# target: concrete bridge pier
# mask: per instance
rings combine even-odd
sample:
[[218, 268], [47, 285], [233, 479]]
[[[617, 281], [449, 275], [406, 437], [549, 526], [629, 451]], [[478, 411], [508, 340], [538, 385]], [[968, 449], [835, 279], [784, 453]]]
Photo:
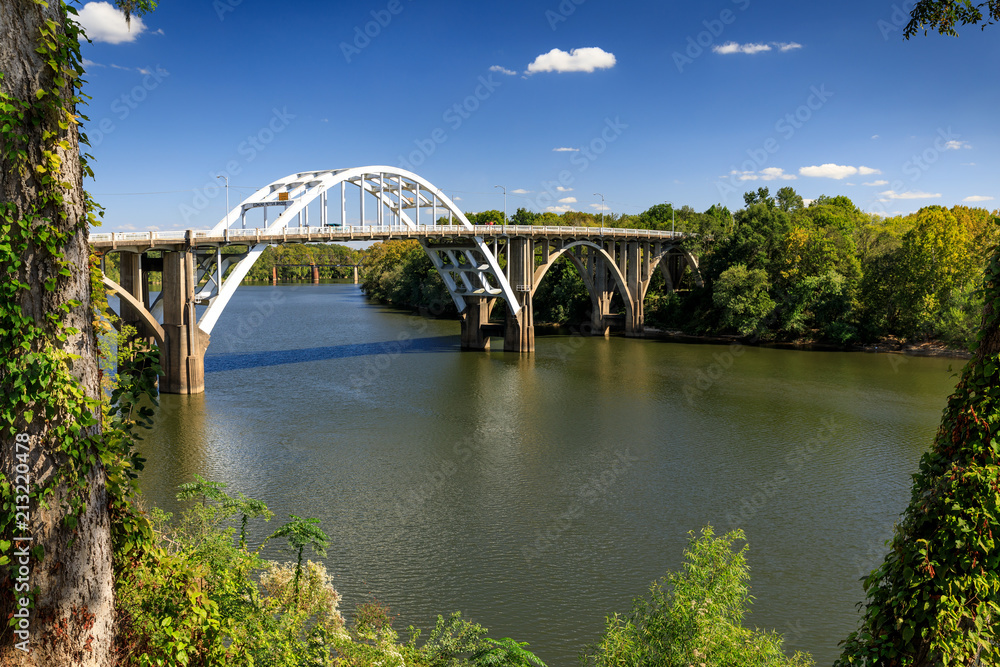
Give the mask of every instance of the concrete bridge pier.
[[506, 321], [504, 331], [504, 350], [509, 352], [528, 353], [534, 352], [535, 347], [534, 338], [532, 295], [534, 274], [534, 249], [532, 240], [522, 237], [510, 239], [507, 246], [508, 279], [514, 291], [520, 309], [516, 316], [508, 305], [506, 309]]
[[[120, 270], [119, 284], [138, 301], [148, 306], [148, 292], [144, 293], [143, 288], [144, 284], [141, 266], [142, 254], [128, 252], [119, 253]], [[123, 325], [135, 327], [140, 336], [145, 334], [145, 326], [136, 310], [126, 302], [122, 301], [120, 311], [120, 319]]]
[[[610, 330], [611, 301], [614, 294], [615, 286], [614, 280], [611, 275], [607, 260], [598, 253], [591, 253], [594, 263], [592, 278], [592, 292], [591, 335], [608, 337]], [[615, 257], [615, 242], [607, 242], [602, 244], [603, 248], [611, 257]]]
[[488, 351], [490, 347], [490, 339], [488, 333], [489, 327], [490, 299], [483, 297], [465, 297], [467, 306], [462, 316], [461, 327], [461, 349], [465, 350]]
[[[635, 241], [628, 241], [624, 245], [624, 271], [626, 286], [631, 297], [631, 313], [626, 312], [625, 321], [625, 337], [641, 337], [644, 330], [643, 300], [642, 300], [644, 272], [648, 267], [649, 245]], [[645, 256], [646, 261], [642, 262]]]
[[183, 394], [195, 394], [204, 392], [204, 355], [209, 343], [210, 336], [202, 331], [197, 325], [194, 296], [194, 258], [190, 250], [175, 252], [163, 252], [162, 284], [164, 344], [161, 353], [162, 374], [159, 381], [159, 388], [162, 393]]

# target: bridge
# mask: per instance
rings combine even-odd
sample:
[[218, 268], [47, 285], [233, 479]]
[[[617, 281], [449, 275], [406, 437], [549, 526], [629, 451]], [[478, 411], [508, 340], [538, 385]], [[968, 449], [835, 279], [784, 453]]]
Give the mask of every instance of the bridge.
[[[109, 252], [119, 253], [119, 283], [104, 275], [103, 284], [120, 297], [120, 321], [135, 326], [143, 336], [154, 339], [161, 351], [160, 392], [187, 394], [204, 392], [204, 358], [213, 328], [238, 287], [269, 243], [320, 243], [417, 239], [439, 273], [462, 318], [461, 347], [466, 350], [489, 350], [491, 335], [502, 335], [504, 351], [530, 354], [534, 349], [532, 297], [549, 269], [562, 257], [568, 258], [580, 273], [592, 301], [591, 327], [594, 335], [606, 335], [617, 316], [611, 312], [612, 297], [619, 294], [625, 308], [624, 335], [642, 336], [644, 323], [643, 302], [656, 270], [660, 269], [669, 290], [679, 289], [683, 280], [701, 281], [696, 258], [684, 246], [684, 233], [597, 227], [473, 225], [446, 194], [415, 173], [386, 165], [353, 168], [296, 173], [264, 186], [235, 207], [213, 229], [160, 232], [90, 234], [91, 245], [102, 258]], [[490, 311], [502, 301], [505, 312], [503, 325], [490, 324]], [[348, 225], [348, 185], [358, 189], [350, 206], [361, 224]], [[161, 272], [161, 292], [151, 300], [150, 273]], [[248, 217], [259, 211], [264, 215], [260, 226], [247, 226]], [[331, 203], [339, 203], [339, 223], [331, 221]], [[319, 224], [310, 227], [310, 210]], [[270, 210], [278, 215], [269, 222]]]

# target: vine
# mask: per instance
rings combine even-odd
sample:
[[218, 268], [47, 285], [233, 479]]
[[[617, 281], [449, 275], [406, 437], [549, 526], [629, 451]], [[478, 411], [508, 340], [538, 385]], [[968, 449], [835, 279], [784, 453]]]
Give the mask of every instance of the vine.
[[860, 629], [849, 636], [837, 666], [878, 664], [888, 667], [936, 664], [952, 665], [999, 664], [1000, 656], [1000, 406], [1000, 248], [996, 248], [984, 276], [985, 311], [978, 339], [979, 351], [965, 367], [955, 391], [949, 400], [932, 448], [923, 456], [913, 484], [911, 500], [883, 562], [864, 582], [868, 601]]

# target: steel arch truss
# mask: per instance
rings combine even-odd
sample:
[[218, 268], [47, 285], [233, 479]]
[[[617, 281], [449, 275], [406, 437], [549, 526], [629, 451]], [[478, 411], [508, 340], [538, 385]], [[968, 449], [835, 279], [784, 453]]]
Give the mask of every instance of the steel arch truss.
[[[367, 166], [346, 169], [300, 172], [275, 181], [256, 192], [235, 207], [211, 230], [210, 235], [229, 234], [230, 244], [237, 245], [241, 236], [253, 238], [244, 231], [247, 213], [256, 208], [264, 209], [264, 232], [272, 233], [310, 226], [308, 204], [318, 199], [320, 213], [319, 226], [347, 226], [348, 185], [356, 186], [360, 225], [415, 230], [421, 226], [436, 224], [440, 215], [448, 214], [449, 224], [474, 229], [461, 210], [439, 189], [417, 174], [391, 166]], [[432, 239], [421, 238], [420, 242], [442, 277], [459, 311], [467, 309], [466, 297], [503, 298], [516, 314], [520, 306], [493, 252], [480, 236], [474, 236], [466, 241], [445, 246], [435, 244]], [[197, 325], [206, 333], [210, 333], [234, 292], [266, 248], [266, 244], [247, 244], [248, 251], [241, 255], [224, 255], [218, 247], [197, 255], [196, 302], [207, 307]], [[278, 216], [270, 222], [268, 213], [274, 208]], [[330, 205], [339, 202], [331, 217]]]

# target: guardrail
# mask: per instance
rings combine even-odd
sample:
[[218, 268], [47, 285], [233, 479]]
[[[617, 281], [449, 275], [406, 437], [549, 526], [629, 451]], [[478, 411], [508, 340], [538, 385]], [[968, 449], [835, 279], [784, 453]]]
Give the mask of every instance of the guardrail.
[[90, 234], [90, 243], [120, 243], [139, 242], [151, 245], [164, 242], [171, 244], [180, 241], [189, 241], [196, 244], [199, 239], [218, 241], [234, 241], [246, 239], [262, 242], [284, 241], [291, 237], [306, 237], [310, 239], [343, 239], [364, 240], [356, 237], [380, 238], [389, 237], [455, 236], [567, 235], [597, 237], [603, 236], [660, 239], [682, 238], [689, 235], [685, 233], [643, 229], [630, 229], [606, 227], [512, 225], [476, 225], [471, 229], [458, 225], [421, 225], [417, 227], [364, 225], [346, 227], [334, 226], [285, 228], [269, 232], [261, 228], [227, 229], [219, 233], [207, 230], [130, 232]]

